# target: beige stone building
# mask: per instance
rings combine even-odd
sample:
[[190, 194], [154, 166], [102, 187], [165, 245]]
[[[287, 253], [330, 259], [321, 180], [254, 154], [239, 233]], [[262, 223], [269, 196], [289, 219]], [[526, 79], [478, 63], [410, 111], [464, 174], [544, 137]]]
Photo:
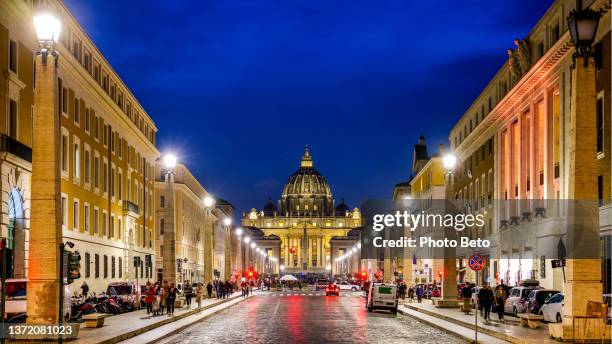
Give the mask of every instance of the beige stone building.
[[[152, 278], [154, 212], [152, 206], [154, 187], [154, 162], [159, 154], [155, 146], [156, 125], [61, 0], [44, 1], [57, 12], [62, 23], [62, 32], [56, 49], [59, 53], [57, 103], [60, 112], [61, 140], [60, 162], [61, 168], [61, 203], [64, 240], [74, 242], [75, 248], [82, 255], [82, 278], [70, 286], [75, 292], [84, 280], [88, 283], [91, 291], [102, 292], [110, 281], [145, 279]], [[0, 125], [2, 193], [2, 235], [15, 250], [14, 269], [16, 277], [27, 277], [28, 259], [32, 138], [36, 133], [32, 126], [32, 116], [35, 106], [33, 99], [33, 60], [38, 45], [33, 25], [33, 1], [8, 0], [0, 2], [0, 64], [5, 71], [0, 86]]]
[[[210, 280], [210, 276], [205, 279], [205, 246], [210, 239], [207, 234], [211, 232], [213, 224], [216, 220], [216, 216], [206, 209], [203, 200], [210, 195], [184, 164], [178, 163], [174, 169], [173, 199], [174, 203], [174, 232], [176, 247], [176, 254], [174, 258], [177, 262], [177, 282], [181, 284], [185, 282], [201, 282]], [[155, 242], [156, 280], [162, 280], [162, 254], [165, 236], [164, 231], [166, 224], [166, 189], [165, 172], [160, 161], [156, 165], [155, 200]]]

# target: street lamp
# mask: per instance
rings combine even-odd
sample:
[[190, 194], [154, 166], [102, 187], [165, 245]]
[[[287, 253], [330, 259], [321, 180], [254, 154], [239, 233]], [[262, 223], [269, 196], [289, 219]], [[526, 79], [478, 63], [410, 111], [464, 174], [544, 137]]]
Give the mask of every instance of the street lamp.
[[239, 228], [236, 228], [235, 233], [239, 238], [243, 233], [243, 229], [241, 227], [237, 227]]
[[256, 246], [256, 243], [254, 242], [252, 242], [250, 246], [253, 250]]
[[250, 236], [249, 238], [248, 236], [244, 238], [244, 241], [247, 245], [249, 243], [251, 239], [250, 240]]
[[164, 166], [165, 164], [166, 169], [174, 169], [176, 165], [177, 161], [177, 159], [175, 155], [171, 154], [165, 154], [163, 158]]
[[599, 11], [595, 11], [589, 8], [583, 9], [581, 0], [576, 0], [576, 8], [570, 12], [567, 19], [569, 32], [576, 51], [573, 56], [574, 62], [577, 56], [581, 56], [584, 57], [584, 65], [588, 67], [588, 57], [593, 56], [593, 53], [591, 47], [595, 39], [598, 25], [601, 15]]
[[[39, 46], [34, 62], [34, 71], [35, 81], [32, 126], [37, 135], [32, 135], [32, 172], [30, 189], [36, 191], [31, 200], [29, 255], [28, 265], [37, 268], [28, 270], [29, 275], [26, 294], [32, 296], [27, 298], [27, 323], [61, 323], [63, 318], [53, 300], [57, 300], [58, 293], [63, 295], [63, 277], [59, 278], [60, 267], [63, 257], [60, 251], [63, 237], [61, 227], [61, 208], [56, 200], [61, 198], [60, 173], [60, 158], [61, 137], [59, 128], [60, 116], [57, 108], [58, 94], [58, 55], [54, 48], [60, 36], [62, 24], [58, 17], [48, 9], [37, 8], [32, 19]], [[49, 302], [39, 302], [45, 299]]]
[[457, 162], [457, 158], [456, 156], [452, 154], [449, 154], [443, 157], [443, 163], [444, 167], [448, 174], [449, 173], [453, 173]]
[[212, 207], [214, 203], [214, 199], [212, 197], [208, 196], [206, 197], [205, 197], [203, 201], [206, 208], [210, 208]]
[[228, 217], [227, 216], [224, 220], [224, 225], [229, 227], [231, 225], [232, 221], [232, 219]]

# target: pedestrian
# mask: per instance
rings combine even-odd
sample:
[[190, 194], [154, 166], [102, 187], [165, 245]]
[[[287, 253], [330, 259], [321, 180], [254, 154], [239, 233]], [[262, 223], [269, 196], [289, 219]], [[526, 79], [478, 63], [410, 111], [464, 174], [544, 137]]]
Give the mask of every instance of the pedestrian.
[[188, 308], [191, 308], [191, 302], [193, 295], [193, 289], [191, 285], [191, 283], [186, 283], [185, 287], [184, 288], [185, 294], [186, 304]]
[[422, 285], [418, 285], [415, 292], [416, 294], [418, 303], [421, 303], [423, 298], [424, 292]]
[[161, 309], [160, 313], [162, 314], [164, 313], [164, 309], [166, 309], [166, 314], [168, 311], [168, 307], [167, 302], [169, 286], [167, 281], [164, 281], [162, 286], [161, 293]]
[[85, 297], [87, 297], [89, 291], [89, 287], [85, 281], [84, 280], [81, 286], [82, 294]]
[[162, 310], [161, 307], [161, 303], [160, 288], [158, 283], [157, 283], [152, 286], [153, 291], [152, 292], [153, 297], [152, 306], [152, 311], [154, 316], [156, 316], [160, 314]]
[[409, 302], [412, 303], [414, 299], [415, 290], [413, 286], [410, 286], [408, 290], [408, 292]]
[[174, 311], [174, 306], [178, 291], [178, 290], [175, 286], [172, 282], [168, 290], [167, 299], [167, 311], [168, 315], [173, 315]]
[[471, 310], [471, 306], [472, 292], [472, 287], [470, 283], [466, 283], [461, 290], [461, 296], [463, 303], [462, 307], [462, 311], [467, 314], [469, 314]]
[[497, 309], [498, 317], [499, 321], [504, 322], [504, 307], [507, 296], [505, 289], [503, 285], [499, 285], [496, 287], [495, 296], [495, 301]]
[[209, 283], [208, 281], [208, 283], [206, 287], [209, 300], [211, 297], [212, 299], [212, 294], [213, 286], [210, 281]]
[[197, 284], [196, 293], [196, 301], [198, 305], [198, 308], [201, 308], [201, 305], [202, 299], [204, 295], [204, 289], [201, 282]]
[[151, 314], [153, 311], [152, 307], [154, 296], [154, 290], [153, 285], [149, 282], [146, 283], [145, 294], [145, 301], [147, 309], [147, 314]]
[[494, 295], [492, 291], [489, 286], [485, 283], [478, 293], [478, 299], [479, 303], [482, 307], [483, 311], [483, 316], [484, 322], [488, 324], [490, 319], [490, 313], [491, 307], [494, 301]]

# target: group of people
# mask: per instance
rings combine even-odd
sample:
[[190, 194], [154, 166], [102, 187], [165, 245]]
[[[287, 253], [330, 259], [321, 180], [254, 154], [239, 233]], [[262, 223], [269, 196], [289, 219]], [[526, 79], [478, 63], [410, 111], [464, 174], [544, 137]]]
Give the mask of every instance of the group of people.
[[[221, 299], [225, 299], [229, 297], [230, 297], [234, 290], [234, 284], [227, 280], [225, 282], [221, 281], [215, 280], [213, 285], [212, 286], [215, 290], [216, 294], [216, 298]], [[208, 285], [210, 285], [210, 281], [207, 286], [207, 290], [213, 290], [208, 288]], [[210, 296], [210, 291], [209, 293], [209, 298]]]
[[179, 292], [174, 283], [169, 283], [165, 280], [163, 284], [159, 282], [153, 283], [147, 282], [145, 289], [145, 301], [147, 308], [147, 314], [160, 315], [164, 313], [165, 310], [168, 315], [173, 315], [175, 303]]
[[425, 294], [425, 290], [423, 285], [409, 286], [403, 281], [399, 281], [397, 284], [397, 288], [398, 298], [405, 300], [408, 295], [409, 302], [413, 302], [416, 295], [417, 303], [421, 303]]
[[[494, 308], [497, 312], [499, 321], [504, 321], [504, 308], [505, 302], [508, 296], [509, 287], [502, 282], [493, 290], [488, 283], [484, 283], [482, 288], [477, 293], [476, 298], [478, 303], [477, 307], [480, 309], [484, 322], [490, 322], [490, 313]], [[471, 311], [471, 300], [472, 300], [474, 284], [467, 283], [461, 290], [461, 296], [463, 301], [462, 310], [467, 314]]]

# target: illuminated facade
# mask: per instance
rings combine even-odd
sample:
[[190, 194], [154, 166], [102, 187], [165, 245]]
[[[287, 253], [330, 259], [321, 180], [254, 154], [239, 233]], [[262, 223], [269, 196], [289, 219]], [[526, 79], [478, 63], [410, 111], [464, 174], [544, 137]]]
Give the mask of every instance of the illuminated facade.
[[[333, 259], [344, 254], [343, 249], [339, 246], [333, 251], [330, 242], [334, 237], [347, 237], [348, 232], [361, 225], [361, 215], [358, 208], [351, 209], [342, 201], [336, 206], [330, 187], [324, 176], [315, 169], [307, 147], [298, 170], [289, 177], [276, 206], [270, 199], [260, 212], [254, 208], [243, 216], [242, 222], [244, 226], [259, 228], [263, 232], [265, 237], [280, 237], [279, 270], [282, 265], [287, 273], [331, 273]], [[356, 273], [358, 264], [354, 268]]]
[[[154, 162], [159, 154], [155, 146], [156, 125], [61, 1], [50, 0], [45, 2], [55, 9], [62, 22], [62, 32], [56, 48], [59, 54], [57, 99], [52, 100], [58, 107], [60, 113], [61, 147], [60, 154], [62, 223], [64, 240], [73, 242], [82, 257], [81, 279], [71, 285], [72, 292], [77, 291], [83, 281], [87, 281], [91, 291], [102, 292], [110, 281], [145, 279], [152, 278], [154, 213], [152, 206], [154, 187]], [[0, 84], [0, 135], [2, 158], [0, 171], [2, 176], [2, 235], [14, 249], [14, 277], [28, 277], [28, 257], [32, 139], [36, 132], [32, 122], [32, 114], [35, 106], [33, 98], [33, 58], [38, 48], [32, 21], [34, 1], [9, 0], [0, 2], [0, 64], [5, 72], [5, 81]]]
[[[458, 170], [459, 177], [454, 190], [455, 195], [468, 210], [473, 212], [493, 210], [492, 226], [483, 234], [492, 238], [492, 246], [500, 258], [492, 260], [485, 280], [494, 284], [502, 280], [513, 286], [525, 279], [537, 279], [545, 287], [563, 290], [563, 278], [561, 269], [552, 269], [551, 260], [558, 257], [557, 247], [564, 238], [556, 233], [556, 229], [563, 220], [563, 212], [548, 205], [547, 200], [572, 198], [572, 187], [588, 180], [589, 186], [596, 186], [599, 209], [599, 223], [602, 247], [602, 276], [605, 293], [610, 293], [610, 254], [612, 225], [611, 178], [612, 162], [610, 52], [610, 1], [585, 1], [584, 5], [602, 13], [594, 45], [595, 57], [589, 61], [594, 64], [596, 89], [593, 101], [596, 105], [592, 115], [595, 120], [595, 129], [578, 133], [582, 141], [578, 144], [592, 144], [596, 151], [596, 161], [591, 167], [592, 174], [577, 180], [572, 171], [576, 157], [573, 153], [581, 147], [572, 147], [572, 133], [582, 129], [570, 120], [572, 109], [570, 105], [573, 88], [572, 80], [573, 48], [565, 19], [576, 4], [569, 0], [556, 0], [524, 39], [515, 41], [517, 48], [510, 52], [510, 59], [498, 72], [472, 104], [450, 133], [451, 146], [462, 163]], [[503, 243], [506, 236], [517, 226], [534, 236], [535, 247], [506, 247]], [[525, 222], [524, 216], [533, 217], [538, 207], [545, 211], [546, 218]], [[503, 202], [490, 202], [494, 200], [513, 200], [512, 207], [503, 206]]]

